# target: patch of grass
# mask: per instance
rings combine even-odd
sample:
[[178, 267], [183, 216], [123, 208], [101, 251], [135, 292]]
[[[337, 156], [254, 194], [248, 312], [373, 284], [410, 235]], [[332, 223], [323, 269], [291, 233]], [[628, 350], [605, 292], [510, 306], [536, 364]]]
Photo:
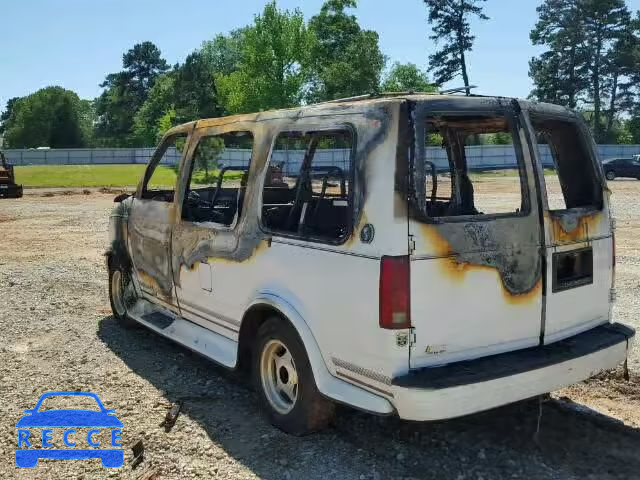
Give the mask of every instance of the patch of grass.
[[[26, 187], [109, 187], [132, 186], [137, 185], [144, 173], [146, 165], [48, 165], [44, 166], [15, 166], [16, 182], [22, 184]], [[160, 166], [154, 176], [159, 175], [158, 180], [169, 185], [173, 185], [177, 176], [171, 168]]]
[[[132, 187], [138, 184], [144, 173], [147, 165], [48, 165], [44, 166], [15, 166], [16, 182], [28, 187]], [[153, 175], [153, 185], [174, 186], [177, 178], [176, 169], [160, 165]], [[207, 182], [205, 180], [203, 171], [196, 171], [194, 181], [198, 184], [216, 184], [218, 171], [211, 171]], [[227, 171], [224, 179], [237, 180], [241, 178], [244, 173], [235, 171]]]

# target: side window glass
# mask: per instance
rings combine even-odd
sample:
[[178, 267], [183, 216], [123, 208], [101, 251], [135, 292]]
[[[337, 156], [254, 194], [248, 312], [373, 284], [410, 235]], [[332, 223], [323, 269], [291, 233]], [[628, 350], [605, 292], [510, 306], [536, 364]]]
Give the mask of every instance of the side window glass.
[[553, 119], [546, 119], [532, 116], [532, 121], [538, 142], [540, 157], [545, 165], [551, 168], [545, 168], [545, 184], [549, 210], [561, 210], [585, 207], [602, 208], [602, 189], [587, 141], [576, 124], [567, 120]]
[[199, 140], [194, 152], [190, 168], [189, 182], [183, 203], [182, 218], [188, 221], [200, 223], [214, 223], [226, 226], [232, 226], [242, 214], [253, 145], [253, 135], [249, 132], [233, 132], [224, 134], [203, 137]]
[[262, 222], [264, 227], [272, 231], [294, 236], [336, 243], [346, 239], [350, 233], [352, 215], [351, 196], [354, 140], [351, 130], [338, 130], [336, 131], [302, 132], [288, 132], [280, 134], [276, 140], [267, 168], [262, 196]]
[[144, 199], [165, 202], [173, 202], [178, 169], [184, 150], [186, 147], [187, 134], [177, 134], [167, 139], [158, 149], [154, 155], [145, 174], [145, 180], [142, 191], [142, 198]]
[[[502, 116], [445, 116], [428, 118], [426, 123], [423, 174], [426, 214], [431, 217], [471, 216], [520, 213], [524, 207], [522, 158], [519, 145], [514, 140], [513, 128], [507, 118]], [[417, 182], [421, 181], [418, 174]]]

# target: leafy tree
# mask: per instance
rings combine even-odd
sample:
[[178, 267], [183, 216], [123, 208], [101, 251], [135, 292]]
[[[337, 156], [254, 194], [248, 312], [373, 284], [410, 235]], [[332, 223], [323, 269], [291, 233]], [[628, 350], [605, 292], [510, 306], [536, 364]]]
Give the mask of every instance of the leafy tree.
[[204, 171], [204, 176], [200, 179], [198, 183], [210, 183], [212, 180], [212, 176], [210, 175], [210, 171], [218, 168], [220, 158], [225, 149], [225, 142], [222, 137], [214, 136], [210, 136], [202, 139], [198, 145], [195, 155], [195, 167], [197, 171]]
[[609, 52], [606, 61], [605, 87], [608, 91], [609, 103], [606, 118], [605, 140], [609, 141], [621, 137], [614, 130], [617, 113], [621, 110], [628, 112], [632, 111], [638, 99], [638, 91], [640, 76], [640, 22], [633, 22], [628, 19], [613, 47]]
[[466, 53], [472, 50], [475, 37], [471, 33], [469, 19], [474, 16], [482, 20], [488, 20], [480, 4], [487, 0], [424, 0], [428, 10], [428, 21], [432, 26], [433, 34], [430, 38], [437, 43], [444, 42], [441, 48], [434, 54], [429, 57], [430, 68], [434, 73], [436, 83], [440, 85], [460, 75], [463, 79], [467, 95], [470, 95], [470, 86], [468, 70], [466, 59]]
[[623, 0], [581, 0], [583, 10], [586, 39], [586, 46], [589, 56], [588, 69], [590, 82], [589, 87], [589, 93], [593, 103], [593, 125], [596, 141], [603, 140], [602, 107], [602, 102], [607, 86], [604, 79], [607, 72], [607, 64], [611, 54], [611, 49], [624, 33], [625, 26], [629, 24], [630, 14]]
[[219, 34], [212, 40], [203, 42], [201, 49], [201, 54], [205, 57], [207, 62], [217, 74], [225, 75], [229, 75], [240, 68], [242, 57], [242, 46], [246, 29], [245, 27], [231, 31], [228, 35]]
[[640, 144], [640, 110], [637, 115], [635, 115], [627, 121], [626, 127], [630, 137], [630, 143], [636, 144]]
[[588, 84], [586, 65], [588, 54], [585, 44], [585, 30], [580, 0], [547, 0], [537, 8], [539, 19], [530, 35], [531, 40], [534, 45], [545, 45], [550, 49], [537, 58], [530, 59], [530, 74], [535, 86], [532, 96], [541, 100], [563, 105], [573, 109], [577, 107], [580, 95], [587, 88]]
[[46, 146], [53, 148], [66, 148], [85, 147], [88, 142], [87, 134], [90, 130], [91, 114], [87, 101], [80, 100], [74, 92], [58, 87], [47, 87], [25, 97], [14, 100], [11, 104], [10, 115], [5, 123], [6, 130], [5, 139], [8, 145], [12, 147], [32, 148]]
[[123, 55], [123, 71], [107, 75], [106, 79], [100, 86], [106, 90], [96, 99], [95, 106], [98, 122], [96, 128], [96, 136], [102, 144], [113, 146], [128, 146], [136, 144], [136, 137], [134, 133], [134, 115], [142, 106], [146, 100], [157, 78], [169, 68], [166, 62], [161, 56], [160, 50], [151, 42], [145, 42], [136, 45]]
[[8, 100], [6, 106], [5, 110], [0, 115], [0, 135], [6, 130], [7, 123], [12, 113], [14, 107], [16, 103], [19, 99], [19, 97], [13, 97]]
[[146, 41], [140, 44], [137, 44], [123, 55], [123, 65], [130, 87], [140, 101], [140, 103], [144, 102], [157, 77], [162, 73], [168, 70], [169, 66], [165, 60], [161, 57], [161, 52], [157, 46], [151, 42]]
[[136, 113], [134, 117], [134, 125], [133, 129], [137, 144], [149, 146], [155, 145], [166, 131], [174, 125], [176, 114], [174, 106], [175, 90], [175, 72], [168, 72], [158, 77], [150, 91], [147, 99], [142, 106]]
[[427, 74], [423, 72], [413, 63], [402, 64], [395, 62], [385, 77], [380, 89], [385, 92], [404, 92], [408, 91], [417, 92], [432, 92], [436, 91], [435, 85], [430, 82]]
[[224, 105], [230, 113], [240, 113], [295, 106], [299, 104], [302, 96], [302, 87], [306, 83], [307, 75], [304, 68], [312, 38], [307, 29], [301, 12], [297, 10], [292, 12], [278, 9], [274, 1], [266, 5], [262, 14], [255, 16], [253, 25], [244, 30], [241, 43], [241, 59], [237, 70], [227, 75], [222, 74], [217, 76], [217, 86]]
[[140, 144], [151, 145], [157, 143], [158, 139], [172, 126], [201, 118], [216, 117], [223, 114], [223, 110], [219, 103], [215, 81], [216, 70], [212, 61], [201, 49], [190, 54], [182, 65], [176, 65], [172, 71], [158, 77], [145, 102], [134, 117], [134, 133]]
[[575, 109], [582, 109], [588, 118], [597, 142], [611, 142], [622, 136], [617, 119], [623, 112], [631, 110], [637, 94], [635, 72], [639, 72], [638, 49], [639, 36], [636, 22], [631, 20], [631, 16], [623, 0], [546, 0], [538, 9], [540, 18], [530, 36], [534, 44], [547, 46], [548, 50], [530, 62], [530, 73], [535, 85], [531, 96], [539, 100], [562, 104]]
[[200, 51], [192, 53], [186, 58], [185, 63], [175, 70], [174, 98], [177, 122], [182, 123], [203, 118], [216, 117], [222, 114], [223, 110], [219, 103], [215, 78], [216, 71], [213, 63]]
[[309, 28], [314, 36], [310, 56], [311, 79], [306, 100], [313, 102], [353, 96], [377, 92], [379, 88], [380, 79], [386, 60], [379, 47], [379, 38], [376, 32], [362, 29], [354, 15], [346, 13], [346, 9], [357, 7], [357, 0], [327, 0], [322, 6], [319, 14], [312, 17], [309, 22]]

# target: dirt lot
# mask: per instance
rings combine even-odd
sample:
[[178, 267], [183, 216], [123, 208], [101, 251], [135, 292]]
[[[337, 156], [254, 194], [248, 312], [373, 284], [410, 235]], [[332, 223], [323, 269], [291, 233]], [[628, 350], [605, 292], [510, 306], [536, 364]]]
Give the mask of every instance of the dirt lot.
[[[159, 478], [372, 479], [640, 479], [640, 353], [636, 346], [630, 359], [631, 383], [623, 381], [621, 370], [554, 394], [553, 398], [541, 404], [532, 401], [453, 421], [427, 424], [407, 423], [391, 418], [377, 418], [347, 409], [341, 410], [332, 430], [302, 439], [286, 436], [269, 425], [260, 414], [256, 395], [236, 376], [145, 330], [125, 331], [110, 316], [103, 253], [106, 247], [107, 221], [113, 195], [98, 193], [46, 196], [40, 191], [28, 191], [23, 200], [0, 200], [0, 409], [3, 427], [0, 431], [0, 478], [102, 478], [112, 476], [137, 479], [144, 471]], [[125, 466], [118, 470], [105, 470], [98, 461], [42, 461], [35, 470], [20, 470], [14, 465], [15, 423], [26, 408], [32, 408], [43, 391], [76, 389], [96, 392], [124, 423]], [[640, 314], [640, 181], [612, 182], [618, 229], [618, 263], [616, 320], [639, 326]], [[184, 401], [183, 411], [169, 434], [159, 426], [172, 402]], [[145, 445], [145, 461], [136, 470], [131, 469], [131, 446], [141, 438]]]

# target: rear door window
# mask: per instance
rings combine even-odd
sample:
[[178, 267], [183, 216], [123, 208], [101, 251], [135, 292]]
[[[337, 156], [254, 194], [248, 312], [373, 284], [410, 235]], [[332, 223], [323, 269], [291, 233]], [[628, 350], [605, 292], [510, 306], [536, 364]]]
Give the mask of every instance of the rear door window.
[[595, 161], [595, 154], [589, 144], [588, 140], [576, 123], [568, 119], [547, 118], [532, 115], [531, 119], [536, 136], [539, 150], [539, 157], [543, 163], [545, 175], [545, 181], [548, 204], [551, 211], [578, 208], [592, 208], [600, 210], [603, 204], [602, 193], [602, 185]]
[[476, 115], [445, 115], [427, 116], [424, 126], [423, 138], [418, 138], [415, 182], [418, 202], [426, 216], [432, 218], [470, 216], [519, 215], [527, 209], [526, 178], [520, 144], [512, 121], [505, 115], [498, 114]]
[[350, 129], [312, 132], [283, 132], [276, 139], [267, 168], [262, 195], [262, 224], [265, 229], [286, 236], [297, 237], [329, 243], [340, 243], [346, 239], [351, 232], [352, 214], [351, 199], [354, 139]]

